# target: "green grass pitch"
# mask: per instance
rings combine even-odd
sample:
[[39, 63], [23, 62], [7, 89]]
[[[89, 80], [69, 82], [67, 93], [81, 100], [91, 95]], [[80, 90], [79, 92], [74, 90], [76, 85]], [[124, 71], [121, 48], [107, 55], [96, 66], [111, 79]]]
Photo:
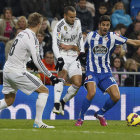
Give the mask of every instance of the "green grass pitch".
[[38, 129], [32, 128], [33, 124], [33, 120], [11, 120], [1, 119], [0, 122], [0, 140], [140, 140], [140, 127], [129, 127], [126, 125], [126, 121], [108, 121], [108, 126], [106, 127], [100, 126], [99, 122], [97, 121], [84, 121], [84, 123], [82, 127], [78, 127], [74, 126], [75, 122], [75, 120], [45, 120], [43, 121], [49, 125], [53, 125], [57, 128], [53, 129], [42, 129], [44, 128]]

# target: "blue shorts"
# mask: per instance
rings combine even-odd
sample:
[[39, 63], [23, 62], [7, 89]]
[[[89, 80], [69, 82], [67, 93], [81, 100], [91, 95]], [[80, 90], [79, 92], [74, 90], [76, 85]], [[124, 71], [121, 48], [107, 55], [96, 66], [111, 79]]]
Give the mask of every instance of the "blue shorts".
[[87, 70], [86, 75], [85, 81], [84, 84], [86, 88], [86, 83], [91, 82], [95, 82], [98, 87], [99, 88], [104, 92], [110, 87], [115, 84], [116, 86], [117, 84], [114, 78], [111, 73], [96, 73], [88, 71]]

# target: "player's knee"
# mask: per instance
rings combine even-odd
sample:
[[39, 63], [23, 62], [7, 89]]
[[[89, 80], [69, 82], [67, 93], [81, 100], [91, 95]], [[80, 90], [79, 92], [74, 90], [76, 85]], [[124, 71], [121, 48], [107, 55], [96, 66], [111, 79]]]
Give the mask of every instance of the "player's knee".
[[49, 94], [49, 92], [48, 88], [47, 88], [43, 85], [39, 87], [36, 91], [36, 92], [40, 93], [44, 93]]
[[81, 86], [81, 82], [79, 81], [78, 81], [74, 82], [74, 84], [75, 86], [80, 88]]
[[91, 91], [93, 92], [88, 92], [87, 97], [87, 99], [92, 100], [95, 95], [95, 92]]
[[118, 102], [120, 99], [120, 94], [118, 93], [119, 94], [115, 94], [112, 98], [112, 99], [114, 102]]
[[8, 100], [8, 101], [7, 105], [10, 106], [14, 103], [15, 99], [11, 98], [13, 99]]
[[16, 98], [8, 98], [6, 99], [5, 99], [7, 106], [10, 106], [14, 103], [15, 99]]

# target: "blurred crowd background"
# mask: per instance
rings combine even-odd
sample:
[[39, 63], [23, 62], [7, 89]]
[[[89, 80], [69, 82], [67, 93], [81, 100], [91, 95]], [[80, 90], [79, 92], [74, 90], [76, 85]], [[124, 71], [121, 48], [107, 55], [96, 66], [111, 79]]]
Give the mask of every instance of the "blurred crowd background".
[[[85, 39], [88, 32], [98, 29], [98, 24], [100, 16], [105, 15], [109, 15], [111, 18], [111, 31], [115, 32], [126, 37], [133, 39], [140, 39], [140, 0], [0, 0], [0, 70], [2, 70], [8, 55], [9, 50], [13, 42], [16, 35], [21, 31], [28, 27], [27, 23], [27, 19], [29, 14], [34, 12], [38, 12], [44, 16], [43, 23], [40, 32], [36, 35], [39, 41], [40, 47], [40, 56], [42, 61], [49, 70], [55, 71], [54, 56], [52, 50], [52, 34], [54, 27], [59, 20], [63, 17], [64, 11], [64, 7], [70, 5], [76, 7], [77, 16], [81, 21], [83, 37]], [[125, 44], [121, 46], [116, 46], [116, 47], [111, 57], [111, 67], [113, 72], [140, 72], [140, 48], [136, 48], [132, 46]], [[113, 75], [117, 82], [119, 86], [140, 86], [140, 75], [136, 75], [134, 78], [134, 75], [118, 74]], [[51, 85], [50, 79], [46, 77], [40, 73], [36, 73], [37, 70], [31, 60], [27, 65], [29, 70], [34, 70], [36, 75], [47, 85]], [[0, 84], [2, 84], [2, 71], [0, 74]], [[66, 83], [66, 85], [70, 85], [69, 79]], [[84, 65], [83, 68], [84, 71]]]

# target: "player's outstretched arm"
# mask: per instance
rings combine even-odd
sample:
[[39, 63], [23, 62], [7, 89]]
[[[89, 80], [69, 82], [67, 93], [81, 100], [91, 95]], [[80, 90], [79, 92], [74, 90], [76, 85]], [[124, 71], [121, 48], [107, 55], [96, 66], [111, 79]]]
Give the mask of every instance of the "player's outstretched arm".
[[140, 40], [127, 39], [126, 43], [134, 46], [140, 47]]

